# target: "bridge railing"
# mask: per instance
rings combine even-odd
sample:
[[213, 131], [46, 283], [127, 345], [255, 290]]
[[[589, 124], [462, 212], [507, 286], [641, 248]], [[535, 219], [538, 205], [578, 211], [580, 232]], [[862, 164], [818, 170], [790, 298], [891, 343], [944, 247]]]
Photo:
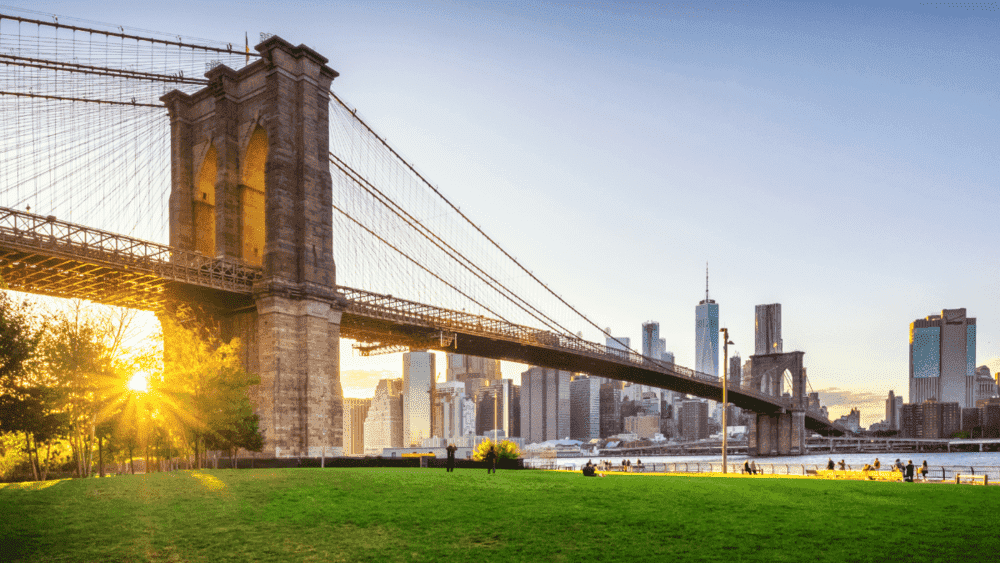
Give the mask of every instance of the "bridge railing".
[[[350, 303], [347, 310], [356, 314], [395, 321], [423, 323], [438, 329], [451, 330], [530, 343], [556, 349], [571, 351], [577, 354], [639, 366], [651, 370], [721, 387], [723, 378], [700, 372], [668, 362], [656, 361], [637, 353], [587, 341], [575, 336], [556, 333], [473, 314], [441, 308], [399, 298], [358, 289], [341, 286], [337, 289]], [[791, 403], [781, 398], [751, 388], [734, 388], [733, 390], [776, 404]]]
[[199, 253], [62, 221], [53, 216], [46, 216], [0, 207], [0, 242], [27, 253], [39, 252], [72, 260], [105, 264], [116, 268], [154, 274], [165, 279], [197, 284], [233, 292], [250, 293], [253, 283], [263, 275], [261, 268], [248, 265], [237, 260], [208, 257]]

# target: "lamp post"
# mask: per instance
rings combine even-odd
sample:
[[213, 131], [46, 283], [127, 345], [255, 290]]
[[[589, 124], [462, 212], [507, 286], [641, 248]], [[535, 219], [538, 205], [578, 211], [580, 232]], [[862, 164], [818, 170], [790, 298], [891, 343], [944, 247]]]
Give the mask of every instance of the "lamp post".
[[727, 391], [728, 369], [729, 358], [728, 357], [728, 345], [734, 343], [729, 340], [727, 328], [721, 328], [719, 332], [723, 333], [724, 353], [724, 372], [722, 388], [722, 415], [721, 419], [722, 433], [722, 449], [723, 473], [727, 474], [727, 412], [728, 408], [727, 401]]

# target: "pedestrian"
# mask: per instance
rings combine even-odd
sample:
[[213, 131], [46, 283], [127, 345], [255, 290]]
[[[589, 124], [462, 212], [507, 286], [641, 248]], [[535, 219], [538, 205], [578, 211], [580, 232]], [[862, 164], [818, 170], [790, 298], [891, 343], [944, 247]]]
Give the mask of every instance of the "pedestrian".
[[496, 474], [496, 464], [498, 455], [495, 446], [491, 445], [488, 450], [486, 454], [485, 459], [487, 464], [488, 474], [491, 473]]
[[455, 468], [455, 455], [457, 448], [454, 444], [449, 444], [446, 449], [447, 455], [447, 467], [446, 472], [453, 472]]
[[627, 471], [627, 460], [623, 459], [621, 462], [621, 471], [623, 472]]
[[926, 482], [927, 478], [928, 468], [929, 470], [928, 465], [926, 460], [924, 460], [921, 467], [921, 472], [922, 480]]
[[638, 459], [637, 457], [637, 461], [636, 465], [639, 471], [642, 472], [643, 470], [641, 459]]
[[906, 467], [905, 474], [905, 481], [909, 482], [913, 482], [914, 474], [914, 468], [912, 460], [908, 460], [908, 463]]
[[835, 464], [831, 458], [828, 459], [827, 470], [834, 470], [835, 466]]

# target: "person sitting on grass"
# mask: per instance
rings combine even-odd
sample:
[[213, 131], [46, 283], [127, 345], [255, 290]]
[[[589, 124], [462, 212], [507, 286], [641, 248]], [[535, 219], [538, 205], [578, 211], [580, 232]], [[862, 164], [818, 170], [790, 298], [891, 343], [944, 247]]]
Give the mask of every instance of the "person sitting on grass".
[[595, 476], [596, 472], [594, 467], [589, 460], [583, 468], [582, 472], [584, 476], [591, 477]]

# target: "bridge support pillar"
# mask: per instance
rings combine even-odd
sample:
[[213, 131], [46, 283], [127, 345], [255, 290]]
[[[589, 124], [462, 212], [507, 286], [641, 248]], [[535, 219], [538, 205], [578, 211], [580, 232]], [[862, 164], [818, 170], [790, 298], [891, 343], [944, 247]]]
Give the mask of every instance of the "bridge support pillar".
[[806, 453], [805, 440], [805, 413], [801, 411], [793, 411], [771, 415], [767, 414], [756, 414], [751, 417], [748, 429], [748, 455], [757, 456], [773, 456], [802, 455]]

